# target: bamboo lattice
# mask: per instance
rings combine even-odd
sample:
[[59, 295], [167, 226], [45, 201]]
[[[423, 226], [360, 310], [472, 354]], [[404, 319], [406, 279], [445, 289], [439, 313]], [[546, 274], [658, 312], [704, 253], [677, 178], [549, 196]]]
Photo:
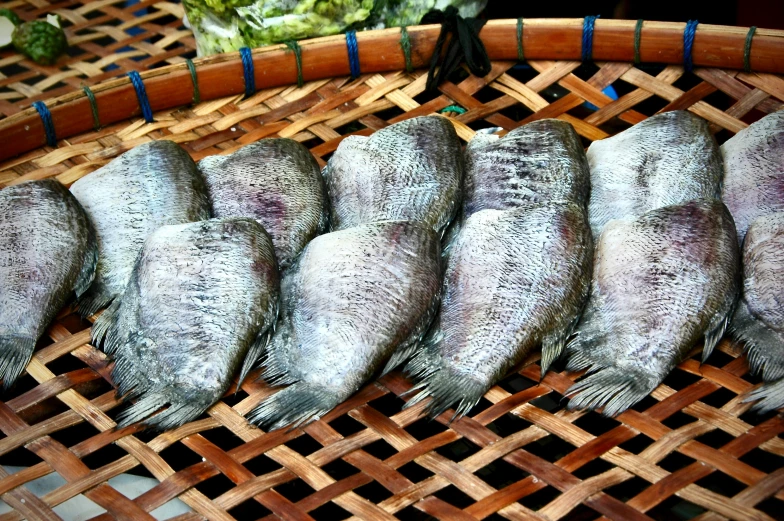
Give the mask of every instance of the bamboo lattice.
[[[141, 432], [134, 426], [115, 432], [113, 419], [120, 407], [110, 384], [111, 361], [89, 344], [89, 324], [67, 309], [52, 326], [20, 381], [0, 402], [0, 463], [32, 461], [27, 468], [12, 476], [0, 468], [0, 497], [15, 510], [0, 516], [0, 521], [57, 518], [52, 508], [81, 493], [107, 511], [99, 519], [151, 519], [150, 512], [177, 497], [193, 511], [175, 519], [432, 519], [451, 520], [668, 519], [679, 518], [757, 520], [780, 518], [784, 502], [784, 418], [778, 414], [753, 415], [739, 397], [759, 382], [749, 372], [741, 347], [724, 339], [706, 364], [700, 365], [696, 349], [648, 398], [616, 418], [565, 410], [562, 395], [579, 374], [552, 371], [539, 383], [538, 355], [494, 387], [468, 416], [448, 425], [449, 412], [431, 422], [421, 417], [422, 407], [401, 411], [410, 384], [398, 371], [370, 384], [325, 417], [301, 430], [265, 432], [248, 424], [243, 415], [272, 391], [250, 377], [236, 393], [234, 388], [200, 420], [159, 435]], [[467, 110], [446, 112], [463, 141], [489, 125], [508, 130], [540, 118], [559, 118], [572, 124], [587, 144], [618, 132], [661, 110], [687, 109], [709, 121], [721, 141], [765, 114], [784, 108], [784, 79], [777, 75], [704, 68], [685, 74], [683, 67], [539, 60], [526, 63], [496, 62], [485, 79], [465, 73], [426, 93], [424, 71], [404, 71], [327, 79], [261, 90], [251, 97], [231, 96], [155, 113], [154, 123], [135, 118], [61, 141], [58, 149], [44, 147], [0, 163], [0, 186], [53, 176], [67, 185], [142, 142], [165, 138], [181, 144], [195, 159], [231, 151], [265, 137], [290, 137], [307, 145], [322, 166], [346, 135], [369, 133], [406, 118], [436, 113], [456, 104]], [[106, 481], [122, 473], [152, 475], [160, 484], [135, 498], [124, 496]], [[52, 473], [58, 473], [67, 483], [39, 498], [28, 491], [24, 484]]]

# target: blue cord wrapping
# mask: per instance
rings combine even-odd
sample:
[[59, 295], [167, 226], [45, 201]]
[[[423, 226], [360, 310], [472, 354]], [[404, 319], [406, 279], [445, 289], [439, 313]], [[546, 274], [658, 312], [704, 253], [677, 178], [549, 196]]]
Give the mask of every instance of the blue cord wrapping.
[[249, 98], [256, 92], [255, 81], [255, 74], [252, 53], [248, 47], [241, 47], [239, 50], [243, 66], [243, 70], [245, 87], [245, 98]]
[[684, 42], [683, 55], [684, 67], [687, 72], [692, 72], [693, 66], [692, 50], [697, 26], [699, 22], [695, 20], [688, 21], [684, 31]]
[[592, 47], [595, 21], [600, 16], [586, 16], [584, 19], [582, 43], [582, 61], [587, 62], [592, 60]]
[[145, 88], [141, 77], [137, 71], [130, 71], [128, 74], [135, 89], [144, 120], [149, 123], [153, 121], [153, 116]]
[[51, 114], [47, 106], [41, 101], [37, 101], [31, 104], [37, 111], [42, 121], [46, 138], [47, 144], [53, 148], [57, 146], [57, 142], [55, 130]]
[[361, 75], [358, 51], [358, 46], [356, 38], [356, 31], [351, 30], [346, 32], [346, 42], [350, 67], [350, 71], [352, 78], [356, 78]]

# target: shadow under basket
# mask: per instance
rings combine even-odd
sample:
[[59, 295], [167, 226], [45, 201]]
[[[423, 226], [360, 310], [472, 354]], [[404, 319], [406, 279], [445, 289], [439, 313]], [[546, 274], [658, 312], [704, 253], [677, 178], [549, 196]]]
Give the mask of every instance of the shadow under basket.
[[[135, 425], [117, 432], [114, 420], [119, 409], [110, 378], [111, 361], [89, 344], [89, 323], [67, 308], [53, 322], [24, 374], [0, 402], [0, 464], [25, 467], [12, 476], [0, 467], [0, 496], [14, 510], [0, 516], [0, 521], [58, 518], [53, 508], [81, 493], [106, 511], [99, 519], [151, 519], [150, 512], [178, 497], [192, 511], [175, 519], [406, 519], [417, 520], [544, 519], [780, 519], [784, 506], [784, 419], [776, 413], [753, 415], [739, 397], [760, 382], [749, 374], [742, 347], [724, 338], [706, 364], [700, 364], [698, 348], [649, 397], [616, 418], [565, 410], [563, 394], [578, 375], [555, 370], [539, 381], [538, 355], [490, 390], [468, 416], [449, 424], [449, 411], [432, 422], [422, 417], [422, 407], [401, 410], [412, 384], [396, 371], [370, 384], [325, 417], [303, 429], [266, 432], [248, 424], [243, 416], [271, 391], [251, 377], [195, 422], [161, 434], [140, 431]], [[586, 145], [621, 131], [660, 111], [688, 110], [706, 119], [720, 143], [784, 103], [784, 32], [691, 24], [582, 19], [578, 20], [501, 20], [488, 22], [480, 33], [492, 62], [491, 72], [481, 79], [460, 68], [433, 91], [426, 91], [426, 70], [441, 27], [423, 26], [357, 33], [316, 39], [292, 47], [276, 46], [204, 58], [110, 81], [50, 100], [0, 121], [0, 187], [53, 176], [67, 186], [138, 144], [158, 138], [176, 141], [196, 159], [229, 152], [266, 137], [289, 137], [305, 144], [322, 166], [346, 135], [365, 135], [413, 116], [442, 113], [466, 142], [482, 127], [510, 129], [541, 118], [559, 118], [572, 124]], [[122, 494], [107, 481], [120, 474], [152, 476], [161, 483], [133, 499]], [[67, 483], [38, 498], [24, 485], [55, 472]]]

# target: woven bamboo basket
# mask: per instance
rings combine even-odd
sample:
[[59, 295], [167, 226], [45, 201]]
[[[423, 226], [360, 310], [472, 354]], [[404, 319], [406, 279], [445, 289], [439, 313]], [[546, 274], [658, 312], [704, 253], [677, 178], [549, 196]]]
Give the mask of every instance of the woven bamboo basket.
[[[685, 361], [648, 398], [616, 418], [565, 410], [561, 395], [579, 375], [554, 370], [539, 382], [538, 354], [490, 390], [469, 416], [449, 424], [449, 412], [429, 422], [418, 407], [401, 411], [410, 382], [397, 372], [372, 382], [324, 418], [302, 429], [265, 432], [248, 424], [243, 415], [272, 391], [251, 377], [196, 421], [160, 435], [133, 426], [117, 431], [113, 419], [119, 407], [110, 378], [111, 361], [89, 344], [89, 323], [66, 308], [49, 329], [22, 378], [0, 401], [0, 464], [24, 467], [13, 475], [0, 468], [0, 498], [14, 509], [0, 520], [58, 519], [56, 508], [81, 493], [106, 511], [99, 519], [152, 519], [150, 512], [177, 498], [192, 511], [175, 519], [454, 519], [458, 520], [661, 519], [780, 519], [784, 506], [784, 419], [778, 414], [753, 415], [739, 397], [759, 382], [749, 372], [741, 347], [724, 338], [706, 365], [695, 356]], [[44, 109], [21, 109], [0, 122], [0, 186], [51, 176], [68, 185], [138, 144], [155, 138], [176, 141], [196, 159], [229, 152], [265, 137], [286, 136], [305, 143], [322, 165], [346, 135], [366, 135], [402, 119], [438, 112], [451, 120], [464, 141], [482, 127], [495, 126], [508, 130], [543, 117], [569, 121], [587, 144], [618, 132], [661, 110], [687, 109], [709, 121], [720, 142], [767, 113], [782, 109], [784, 92], [784, 32], [736, 28], [698, 25], [693, 41], [684, 41], [685, 24], [597, 20], [586, 57], [585, 20], [489, 21], [480, 34], [493, 61], [491, 73], [481, 79], [462, 71], [430, 93], [425, 90], [427, 65], [440, 27], [408, 27], [410, 53], [401, 48], [400, 28], [357, 34], [354, 53], [343, 35], [301, 42], [301, 60], [285, 45], [256, 49], [249, 55], [252, 67], [236, 53], [196, 60], [193, 75], [185, 62], [143, 73], [135, 85], [126, 77], [94, 85], [96, 119], [89, 98], [80, 90], [46, 101]], [[124, 472], [152, 477], [159, 483], [137, 497], [124, 496], [108, 481]], [[38, 498], [26, 487], [36, 479], [57, 473], [65, 483]], [[139, 102], [152, 108], [146, 122]]]

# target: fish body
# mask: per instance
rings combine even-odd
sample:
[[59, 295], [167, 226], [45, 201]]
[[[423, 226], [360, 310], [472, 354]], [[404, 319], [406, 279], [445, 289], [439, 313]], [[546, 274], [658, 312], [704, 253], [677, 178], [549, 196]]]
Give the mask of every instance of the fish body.
[[652, 117], [614, 136], [593, 142], [587, 152], [591, 175], [591, 192], [589, 202], [589, 217], [595, 240], [609, 220], [637, 217], [651, 210], [702, 198], [718, 198], [722, 174], [722, 161], [719, 148], [709, 129], [706, 121], [685, 111], [670, 111]]
[[722, 190], [722, 199], [732, 214], [737, 228], [739, 243], [742, 243], [748, 227], [757, 217], [784, 211], [784, 112], [779, 111], [768, 115], [738, 133], [722, 145], [721, 150], [724, 160], [724, 180]]
[[590, 190], [590, 176], [586, 156], [579, 138], [570, 123], [554, 119], [544, 119], [518, 127], [502, 137], [494, 134], [478, 133], [468, 144], [465, 152], [466, 164], [465, 189], [463, 207], [463, 218], [485, 209], [505, 210], [540, 202], [569, 201], [585, 206]]
[[761, 374], [764, 384], [748, 395], [748, 400], [760, 400], [753, 407], [761, 412], [784, 407], [784, 211], [757, 218], [748, 228], [743, 246], [743, 291], [731, 324], [734, 337], [745, 341], [751, 372]]
[[270, 383], [288, 386], [265, 400], [249, 414], [250, 421], [272, 428], [303, 424], [320, 417], [353, 394], [383, 365], [396, 349], [405, 349], [419, 339], [430, 322], [436, 305], [441, 276], [439, 238], [433, 230], [420, 224], [407, 222], [381, 222], [361, 225], [319, 236], [309, 243], [295, 262], [284, 275], [281, 285], [281, 320], [265, 352], [263, 378]]
[[93, 328], [94, 337], [116, 361], [112, 376], [121, 397], [139, 399], [119, 417], [118, 423], [123, 426], [143, 420], [147, 426], [162, 429], [174, 428], [196, 418], [223, 395], [252, 344], [267, 342], [267, 330], [275, 321], [279, 299], [279, 279], [272, 242], [261, 226], [251, 218], [227, 218], [160, 227], [148, 237], [136, 263], [125, 291], [97, 320]]
[[265, 139], [243, 147], [230, 155], [206, 157], [197, 164], [205, 179], [214, 217], [248, 217], [256, 219], [270, 235], [274, 244], [279, 267], [284, 270], [308, 242], [326, 228], [327, 216], [325, 200], [326, 193], [318, 164], [306, 148], [295, 140], [281, 138], [277, 139]]
[[652, 210], [635, 219], [617, 220], [607, 224], [596, 245], [591, 295], [576, 332], [576, 339], [567, 346], [569, 370], [589, 369], [589, 374], [568, 390], [570, 408], [593, 409], [604, 407], [604, 415], [614, 416], [647, 396], [688, 353], [701, 337], [705, 337], [703, 358], [707, 357], [723, 334], [739, 289], [739, 255], [733, 220], [725, 206], [715, 199], [704, 199]]
[[94, 232], [83, 210], [76, 199], [58, 181], [49, 179], [22, 183], [0, 190], [0, 376], [6, 389], [11, 386], [29, 362], [37, 341], [73, 292], [80, 296], [91, 283], [95, 269], [97, 254]]
[[341, 230], [366, 223], [394, 220], [420, 222], [440, 233], [451, 221], [458, 207], [463, 173], [463, 165], [461, 147], [453, 126], [447, 119], [436, 116], [414, 118], [397, 123], [376, 132], [370, 136], [350, 136], [343, 140], [329, 161], [324, 173], [331, 205], [331, 229]]
[[79, 311], [84, 316], [92, 315], [122, 293], [129, 278], [137, 256], [149, 234], [161, 226], [209, 219], [210, 210], [205, 184], [190, 156], [176, 144], [166, 139], [142, 144], [116, 158], [108, 164], [78, 180], [71, 187], [71, 193], [80, 201], [96, 231], [99, 254], [94, 283], [79, 299]]
[[583, 206], [569, 202], [534, 203], [509, 210], [481, 210], [469, 216], [463, 223], [450, 254], [446, 270], [440, 314], [419, 350], [405, 368], [419, 383], [420, 392], [408, 405], [430, 397], [429, 411], [434, 417], [456, 404], [456, 416], [463, 415], [478, 402], [485, 392], [538, 345], [543, 345], [543, 371], [559, 355], [579, 316], [589, 292], [593, 249], [591, 234]]

